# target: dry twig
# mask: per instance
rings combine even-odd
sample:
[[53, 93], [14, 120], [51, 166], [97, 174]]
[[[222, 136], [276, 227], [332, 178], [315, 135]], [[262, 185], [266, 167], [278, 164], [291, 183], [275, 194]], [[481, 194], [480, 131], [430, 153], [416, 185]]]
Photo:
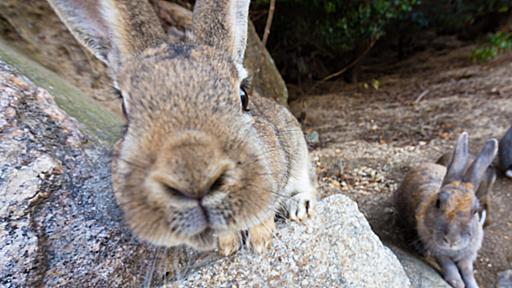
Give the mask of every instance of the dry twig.
[[423, 97], [427, 95], [430, 91], [427, 89], [425, 90], [421, 93], [419, 95], [414, 102], [415, 103], [417, 104], [418, 103], [423, 99]]
[[372, 40], [362, 53], [361, 53], [352, 61], [340, 70], [336, 72], [329, 75], [322, 79], [322, 81], [326, 81], [336, 77], [342, 74], [355, 65], [365, 56], [374, 45], [376, 41], [377, 40]]
[[275, 0], [271, 0], [270, 3], [267, 19], [264, 32], [263, 38], [262, 40], [263, 46], [266, 46], [270, 32], [270, 31], [272, 24], [273, 17], [275, 9]]

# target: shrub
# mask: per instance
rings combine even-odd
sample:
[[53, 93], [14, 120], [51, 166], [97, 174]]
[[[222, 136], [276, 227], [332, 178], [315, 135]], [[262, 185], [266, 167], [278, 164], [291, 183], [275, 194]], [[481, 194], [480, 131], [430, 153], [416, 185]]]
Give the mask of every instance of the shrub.
[[489, 35], [487, 43], [482, 46], [477, 48], [473, 50], [471, 57], [472, 61], [477, 62], [483, 62], [491, 60], [497, 56], [501, 52], [509, 50], [512, 48], [512, 35], [509, 33], [503, 32], [500, 32]]
[[460, 0], [452, 1], [424, 0], [422, 4], [419, 8], [420, 12], [426, 15], [425, 18], [427, 18], [429, 26], [449, 33], [456, 33], [463, 29], [465, 29], [487, 16], [494, 17], [496, 21], [496, 16], [500, 14], [504, 14], [508, 12], [512, 4], [512, 0]]
[[[442, 33], [455, 33], [470, 39], [491, 31], [504, 23], [511, 14], [512, 0], [389, 0], [277, 0], [271, 36], [269, 40], [268, 47], [283, 75], [287, 81], [300, 82], [305, 79], [319, 79], [343, 67], [356, 58], [389, 30], [390, 36], [415, 35], [422, 29], [429, 29]], [[252, 12], [258, 29], [262, 35], [269, 0], [253, 0]], [[474, 52], [475, 59], [491, 58], [506, 48], [500, 48], [500, 45], [488, 45]], [[392, 45], [380, 45], [395, 50]], [[391, 37], [386, 39], [396, 41]]]
[[[420, 0], [284, 0], [277, 0], [276, 9], [269, 46], [279, 66], [294, 70], [294, 74], [311, 73], [310, 59], [316, 59], [324, 63], [330, 63], [328, 68], [312, 70], [323, 70], [327, 72], [331, 68], [332, 62], [336, 61], [336, 67], [340, 67], [349, 60], [368, 44], [375, 41], [385, 33], [385, 26], [391, 21], [405, 17]], [[258, 0], [253, 2], [253, 11], [266, 11], [269, 0]], [[291, 55], [297, 62], [297, 67], [290, 67], [290, 59]], [[264, 21], [260, 21], [258, 26], [261, 31]]]

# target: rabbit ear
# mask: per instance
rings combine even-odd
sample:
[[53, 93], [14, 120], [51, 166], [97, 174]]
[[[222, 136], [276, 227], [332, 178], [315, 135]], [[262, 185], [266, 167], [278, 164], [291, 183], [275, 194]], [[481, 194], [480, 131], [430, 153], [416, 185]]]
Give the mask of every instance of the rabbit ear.
[[496, 156], [498, 149], [498, 141], [495, 139], [489, 139], [484, 145], [484, 146], [468, 170], [463, 180], [464, 182], [471, 183], [475, 188], [478, 187], [486, 171]]
[[467, 132], [463, 132], [459, 137], [456, 144], [450, 163], [447, 167], [447, 172], [443, 181], [443, 185], [447, 184], [454, 181], [461, 181], [466, 167], [469, 155], [468, 148], [468, 136]]
[[100, 16], [99, 0], [86, 1], [74, 0], [48, 0], [49, 3], [74, 36], [81, 44], [87, 48], [99, 59], [105, 63], [107, 63], [107, 56], [110, 49], [109, 31], [107, 25]]
[[[200, 43], [212, 46], [229, 54], [232, 58], [237, 66], [239, 73], [246, 73], [243, 67], [243, 62], [247, 41], [248, 15], [250, 0], [197, 0], [194, 8], [193, 17], [193, 31], [195, 39]], [[246, 75], [239, 75], [240, 78], [245, 78]]]
[[486, 170], [486, 171], [482, 177], [480, 184], [476, 193], [477, 198], [481, 199], [485, 197], [491, 193], [497, 176], [496, 177], [496, 172], [494, 168], [489, 166]]
[[482, 222], [484, 223], [484, 228], [492, 224], [490, 195], [492, 192], [493, 186], [497, 177], [495, 169], [490, 166], [486, 171], [476, 192], [476, 196], [479, 200], [482, 214], [487, 211], [487, 216], [485, 219], [481, 217]]
[[152, 47], [164, 42], [165, 34], [152, 8], [146, 0], [119, 1], [111, 0], [47, 0], [78, 41], [87, 48], [99, 59], [115, 70], [122, 61], [141, 52], [147, 48]]

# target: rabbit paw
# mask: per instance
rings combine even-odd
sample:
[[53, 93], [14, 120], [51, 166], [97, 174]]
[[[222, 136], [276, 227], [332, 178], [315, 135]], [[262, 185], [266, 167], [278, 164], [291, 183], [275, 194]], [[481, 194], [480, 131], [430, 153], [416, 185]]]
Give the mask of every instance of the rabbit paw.
[[310, 187], [311, 188], [304, 191], [299, 192], [286, 201], [285, 208], [288, 213], [289, 218], [294, 221], [301, 222], [306, 219], [314, 216], [315, 209], [316, 203], [316, 194], [314, 188]]
[[455, 288], [465, 288], [465, 286], [464, 282], [460, 279], [452, 279], [446, 278], [445, 280], [447, 281], [449, 285]]
[[[261, 223], [250, 228], [248, 231], [247, 245], [256, 253], [260, 254], [270, 248], [272, 241], [273, 232], [275, 231], [275, 226], [274, 217], [272, 217], [267, 220]], [[219, 253], [223, 256], [228, 256], [233, 254], [240, 249], [242, 241], [242, 233], [239, 231], [230, 231], [219, 235], [218, 244], [218, 249]]]
[[299, 222], [301, 222], [310, 217], [314, 216], [314, 214], [316, 203], [316, 177], [308, 161], [299, 171], [298, 174], [291, 178], [291, 180], [285, 189], [285, 195], [292, 195], [284, 201], [284, 207], [290, 219]]
[[242, 236], [240, 232], [238, 231], [230, 231], [219, 235], [219, 240], [218, 244], [219, 254], [224, 255], [222, 256], [227, 256], [232, 254], [239, 250], [242, 240]]
[[261, 254], [270, 248], [272, 243], [272, 237], [276, 227], [275, 226], [274, 217], [272, 216], [267, 220], [249, 229], [248, 234], [248, 244], [251, 249], [257, 253]]

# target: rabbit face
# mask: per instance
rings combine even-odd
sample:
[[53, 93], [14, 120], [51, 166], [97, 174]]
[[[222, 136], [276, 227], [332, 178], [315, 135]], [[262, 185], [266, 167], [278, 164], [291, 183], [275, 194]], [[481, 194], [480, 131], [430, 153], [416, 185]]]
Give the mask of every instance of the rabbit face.
[[277, 187], [267, 157], [273, 154], [276, 159], [282, 157], [276, 149], [270, 149], [269, 144], [277, 145], [277, 139], [261, 141], [261, 130], [272, 131], [272, 127], [261, 125], [243, 109], [236, 67], [228, 58], [207, 47], [182, 46], [167, 46], [126, 63], [117, 76], [119, 86], [129, 106], [128, 127], [120, 152], [118, 164], [121, 182], [116, 196], [132, 229], [143, 238], [159, 245], [179, 242], [188, 244], [199, 249], [209, 249], [213, 247], [216, 234], [225, 230], [246, 229], [277, 210]]
[[426, 244], [430, 250], [445, 253], [461, 250], [467, 247], [475, 237], [481, 227], [478, 214], [479, 208], [479, 204], [478, 200], [474, 195], [471, 184], [467, 183], [453, 182], [443, 187], [440, 192], [434, 195], [426, 214], [425, 225], [426, 231], [429, 237], [421, 237], [424, 239], [429, 239]]

